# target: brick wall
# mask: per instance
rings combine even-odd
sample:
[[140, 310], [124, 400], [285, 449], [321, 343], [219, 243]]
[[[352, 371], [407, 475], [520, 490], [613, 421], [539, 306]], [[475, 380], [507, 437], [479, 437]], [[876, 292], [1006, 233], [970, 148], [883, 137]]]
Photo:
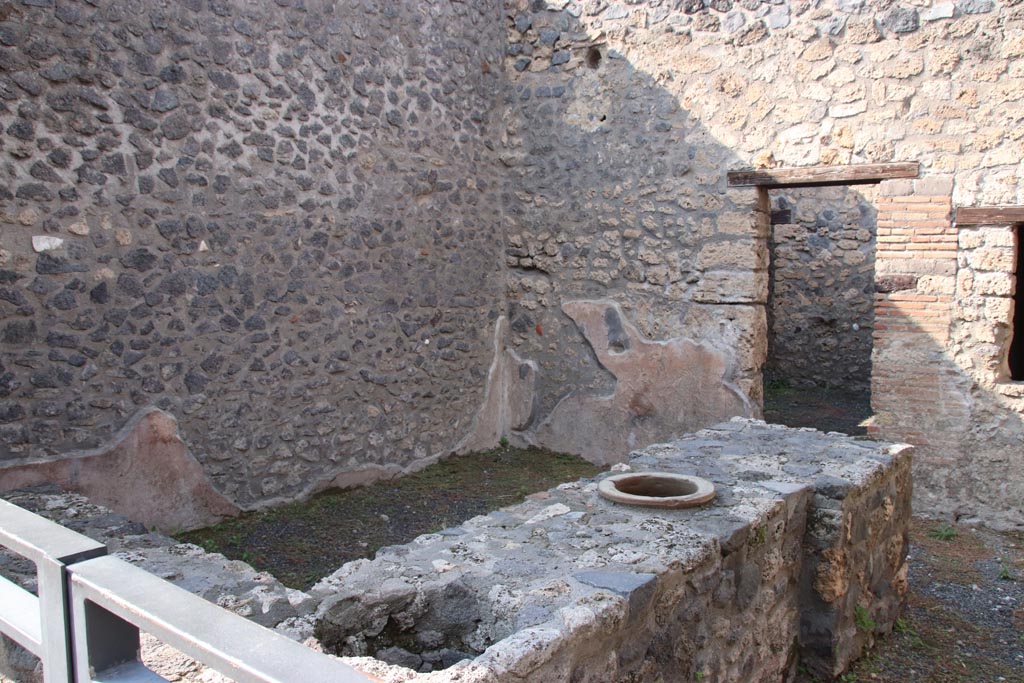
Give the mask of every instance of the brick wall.
[[1022, 479], [1018, 460], [1024, 438], [1024, 384], [1010, 381], [1006, 361], [1013, 315], [1014, 235], [1011, 226], [956, 226], [952, 217], [952, 180], [934, 179], [887, 181], [879, 187], [875, 317], [872, 382], [873, 435], [918, 444], [915, 466], [915, 505], [917, 510], [966, 518], [982, 518], [997, 526], [1019, 526], [1024, 517], [1019, 504]]
[[907, 334], [923, 334], [936, 344], [944, 344], [948, 339], [953, 290], [955, 283], [957, 244], [956, 230], [951, 223], [951, 182], [930, 179], [921, 181], [901, 180], [883, 182], [877, 201], [878, 212], [875, 316], [875, 344], [885, 346]]

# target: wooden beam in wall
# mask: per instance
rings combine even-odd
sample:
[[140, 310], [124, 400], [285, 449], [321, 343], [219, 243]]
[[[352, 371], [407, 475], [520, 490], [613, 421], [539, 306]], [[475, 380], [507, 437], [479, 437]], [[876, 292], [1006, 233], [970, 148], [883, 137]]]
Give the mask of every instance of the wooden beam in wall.
[[957, 207], [955, 215], [955, 224], [960, 225], [992, 225], [1020, 223], [1024, 223], [1024, 205], [1005, 206]]
[[729, 187], [756, 186], [770, 188], [783, 188], [837, 186], [877, 183], [887, 179], [904, 178], [916, 178], [919, 174], [919, 162], [902, 162], [898, 163], [864, 164], [837, 166], [825, 166], [781, 168], [745, 171], [732, 171], [727, 174]]

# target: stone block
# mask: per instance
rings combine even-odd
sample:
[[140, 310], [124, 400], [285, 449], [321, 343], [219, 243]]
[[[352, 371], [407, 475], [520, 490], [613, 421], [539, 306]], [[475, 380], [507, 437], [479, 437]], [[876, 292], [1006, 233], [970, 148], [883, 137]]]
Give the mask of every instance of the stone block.
[[985, 245], [992, 247], [996, 247], [1006, 249], [1012, 249], [1017, 246], [1016, 241], [1015, 231], [1013, 227], [995, 228], [987, 227], [980, 229], [980, 234], [983, 236]]
[[918, 279], [917, 285], [917, 289], [920, 293], [951, 295], [956, 293], [956, 278], [949, 276], [924, 276]]
[[767, 299], [767, 276], [765, 272], [719, 271], [707, 271], [696, 285], [693, 295], [694, 301], [707, 304], [730, 303], [764, 303]]
[[587, 585], [611, 591], [625, 598], [629, 606], [630, 617], [635, 617], [641, 614], [647, 607], [657, 588], [657, 576], [653, 574], [607, 570], [590, 570], [573, 573], [573, 578]]
[[967, 254], [968, 265], [976, 270], [1005, 273], [1013, 273], [1016, 268], [1015, 250], [1011, 247], [985, 247], [976, 249]]
[[716, 270], [757, 271], [766, 269], [768, 264], [767, 248], [764, 242], [759, 240], [732, 240], [711, 242], [702, 248], [695, 261], [696, 268], [703, 271]]
[[960, 228], [957, 233], [958, 241], [958, 245], [961, 250], [974, 249], [986, 243], [986, 235], [981, 229], [973, 228]]
[[878, 184], [878, 195], [882, 197], [893, 197], [908, 196], [914, 193], [914, 184], [912, 180], [908, 179], [894, 179], [892, 180], [885, 180]]
[[1008, 273], [977, 273], [974, 279], [974, 292], [978, 294], [990, 296], [1000, 296], [1007, 297], [1013, 295], [1014, 277]]
[[952, 193], [954, 181], [953, 176], [942, 177], [934, 176], [913, 180], [913, 189], [914, 193], [921, 196], [943, 197], [949, 197]]
[[761, 236], [763, 229], [762, 222], [754, 212], [724, 212], [717, 215], [715, 219], [715, 226], [717, 234], [750, 237]]

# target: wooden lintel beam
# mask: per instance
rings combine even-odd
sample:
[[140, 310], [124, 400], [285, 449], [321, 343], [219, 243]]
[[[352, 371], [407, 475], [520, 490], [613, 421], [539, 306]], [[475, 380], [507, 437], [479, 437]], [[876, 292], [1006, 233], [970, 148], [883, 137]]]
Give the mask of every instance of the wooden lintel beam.
[[957, 207], [955, 215], [955, 224], [960, 225], [994, 225], [1020, 223], [1024, 223], [1024, 205], [1007, 206]]
[[919, 174], [919, 162], [901, 162], [897, 163], [863, 164], [836, 166], [825, 166], [782, 168], [728, 172], [728, 186], [733, 187], [756, 186], [770, 188], [785, 188], [834, 186], [878, 183], [886, 179], [905, 178], [916, 178]]

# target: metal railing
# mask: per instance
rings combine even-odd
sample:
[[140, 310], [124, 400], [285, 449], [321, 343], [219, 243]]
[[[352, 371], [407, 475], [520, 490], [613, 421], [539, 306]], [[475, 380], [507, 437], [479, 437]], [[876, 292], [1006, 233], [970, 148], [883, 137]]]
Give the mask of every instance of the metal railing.
[[104, 545], [0, 499], [0, 544], [36, 564], [39, 597], [0, 576], [0, 631], [41, 659], [45, 683], [145, 683], [167, 680], [152, 671], [140, 660], [140, 630], [240, 683], [365, 683], [371, 679], [340, 662], [211, 603], [118, 558], [108, 556]]

